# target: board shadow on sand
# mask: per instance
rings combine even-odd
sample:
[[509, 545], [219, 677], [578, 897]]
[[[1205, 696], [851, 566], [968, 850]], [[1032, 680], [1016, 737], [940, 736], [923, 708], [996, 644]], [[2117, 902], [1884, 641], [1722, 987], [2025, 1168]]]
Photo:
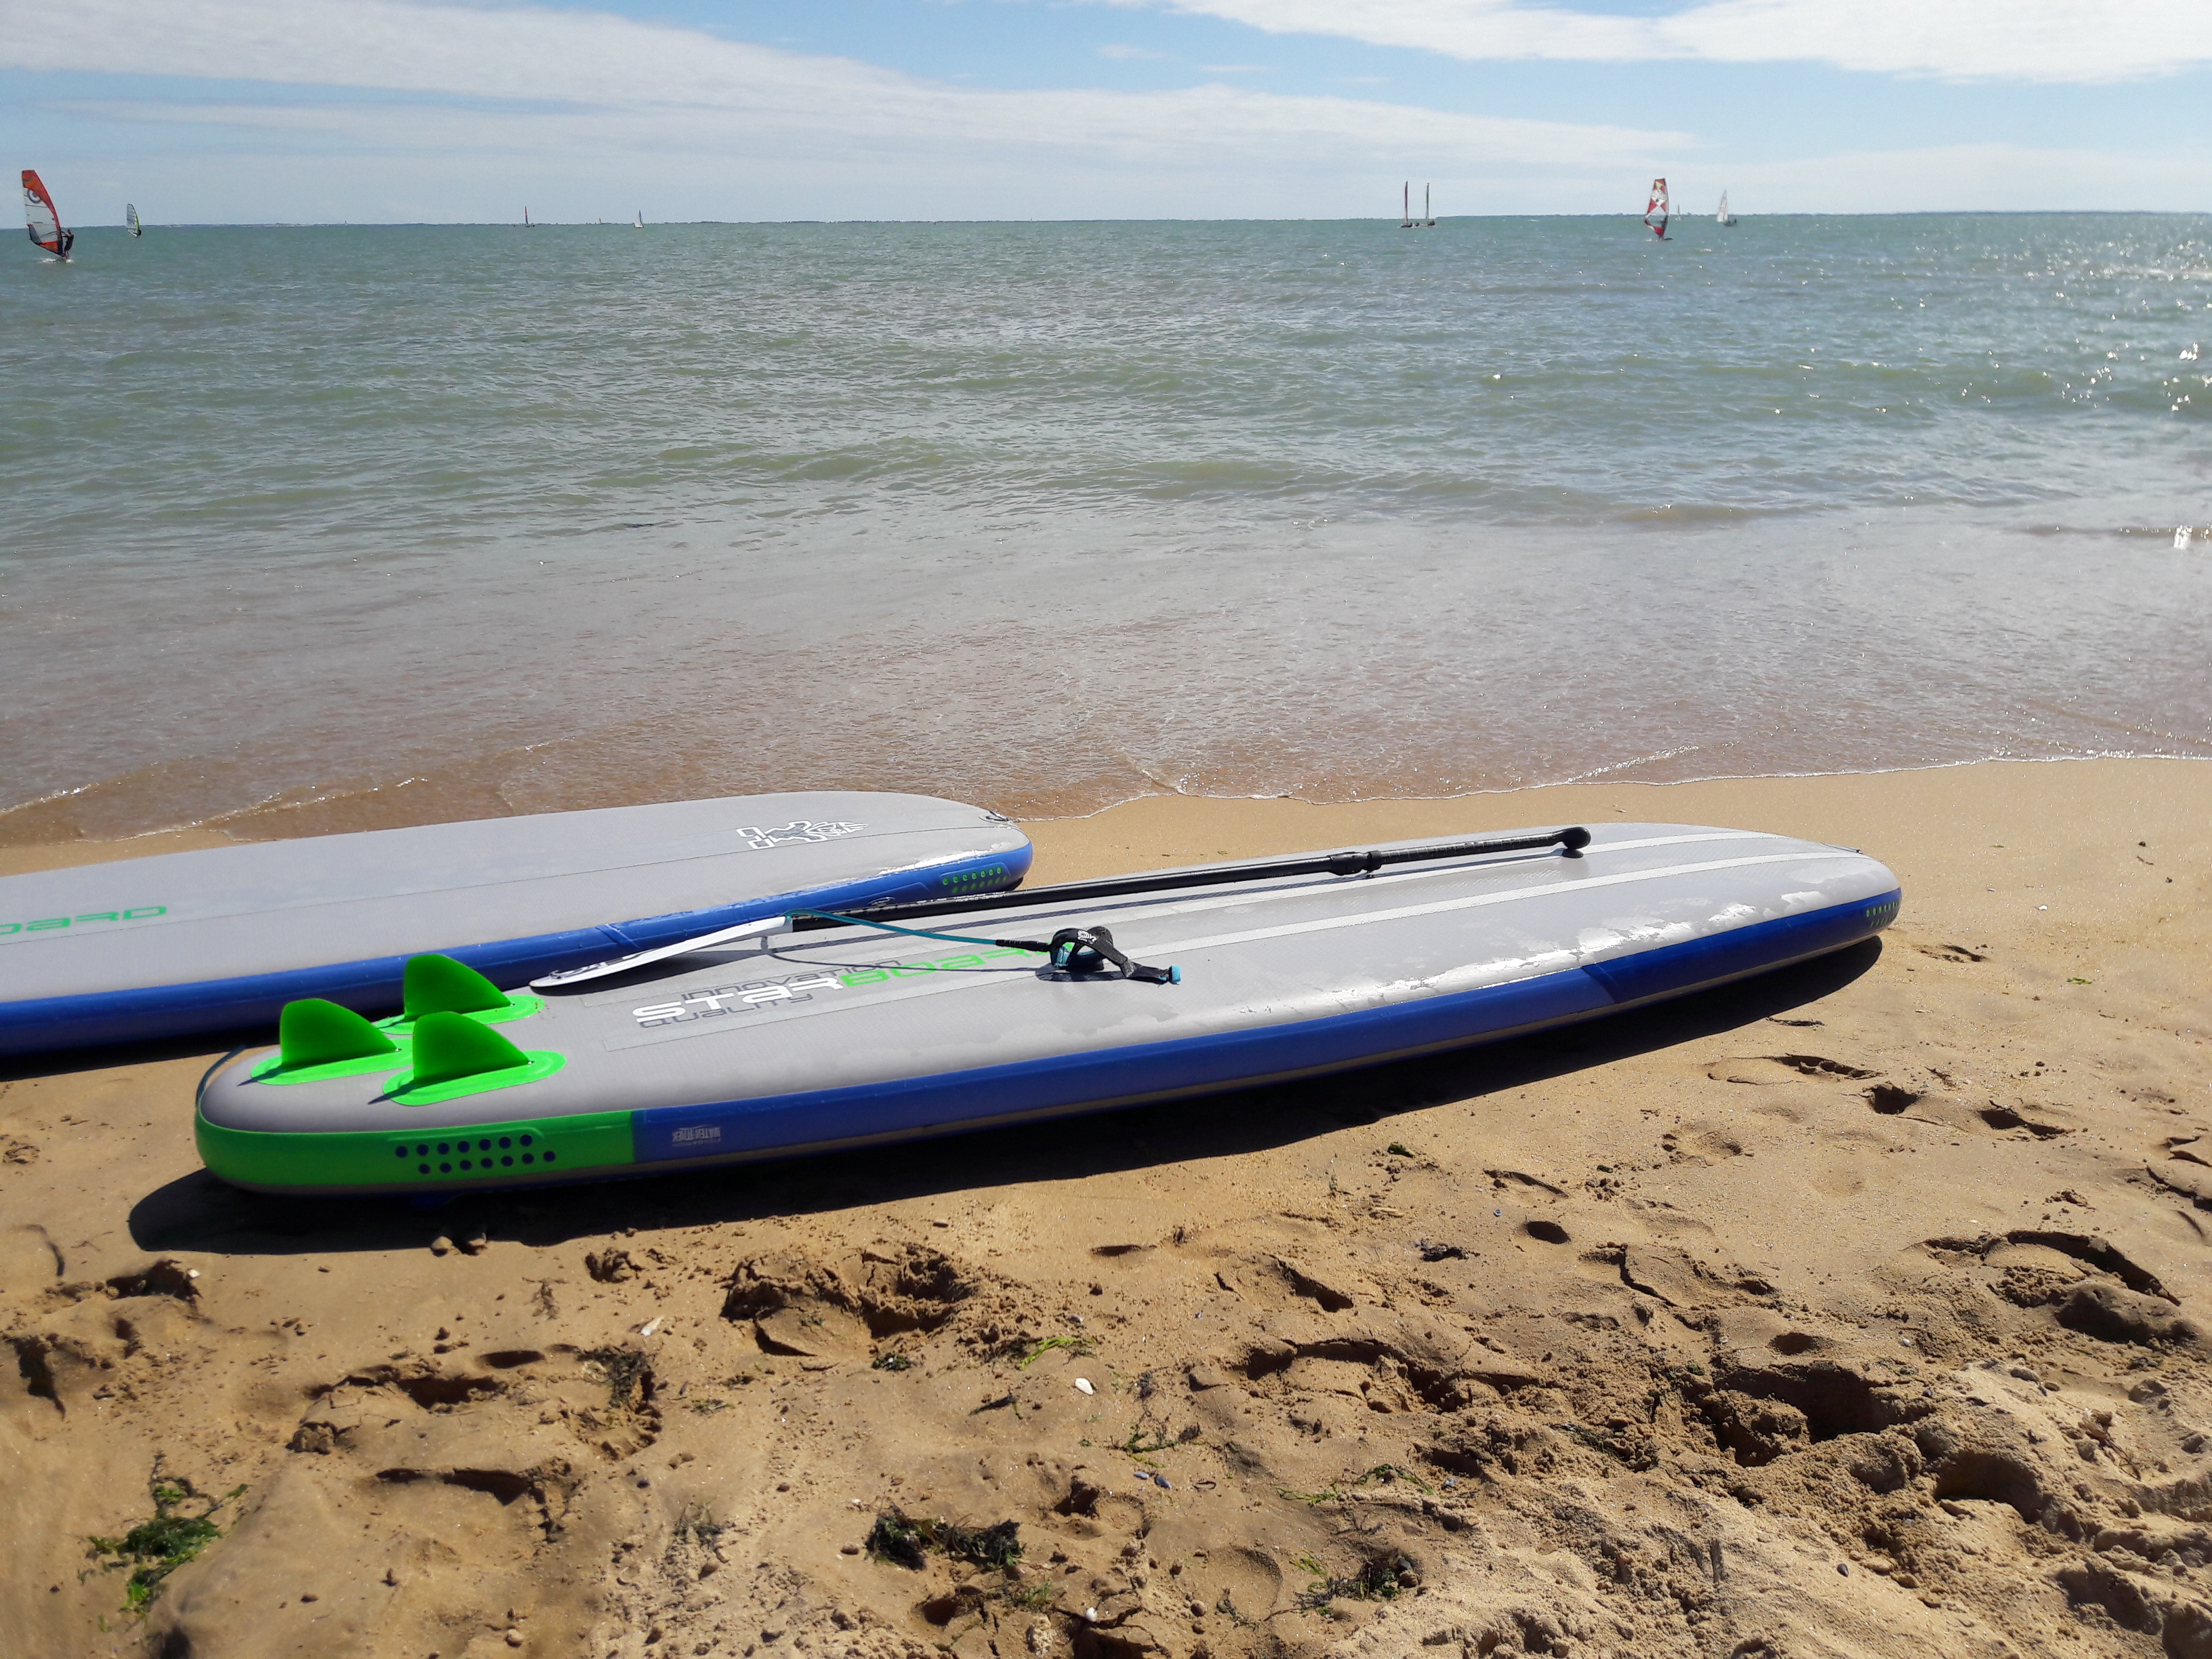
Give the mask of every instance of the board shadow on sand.
[[1829, 955], [1667, 1003], [1548, 1031], [1302, 1080], [1212, 1095], [1200, 1110], [1177, 1101], [888, 1146], [832, 1152], [770, 1163], [516, 1191], [465, 1194], [431, 1209], [387, 1196], [348, 1200], [285, 1198], [231, 1188], [203, 1169], [152, 1190], [132, 1206], [128, 1224], [140, 1249], [250, 1255], [422, 1248], [441, 1234], [457, 1239], [478, 1234], [543, 1247], [626, 1227], [676, 1228], [842, 1210], [987, 1187], [1012, 1186], [1236, 1156], [1455, 1101], [1467, 1101], [1751, 1025], [1829, 996], [1868, 972], [1881, 957], [1881, 941], [1875, 938]]

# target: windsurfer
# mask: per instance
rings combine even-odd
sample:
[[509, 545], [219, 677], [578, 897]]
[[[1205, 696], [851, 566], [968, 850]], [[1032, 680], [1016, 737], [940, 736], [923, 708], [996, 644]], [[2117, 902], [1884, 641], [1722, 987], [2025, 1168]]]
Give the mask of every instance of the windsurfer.
[[68, 259], [74, 243], [74, 234], [61, 224], [51, 195], [33, 169], [25, 169], [21, 175], [27, 234], [34, 245], [62, 262]]

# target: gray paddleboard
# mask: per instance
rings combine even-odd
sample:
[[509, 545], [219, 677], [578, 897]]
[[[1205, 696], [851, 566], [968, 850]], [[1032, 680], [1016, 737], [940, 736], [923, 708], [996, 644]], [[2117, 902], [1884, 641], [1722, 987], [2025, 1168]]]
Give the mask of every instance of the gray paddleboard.
[[729, 798], [414, 827], [173, 854], [0, 878], [0, 1054], [266, 1024], [286, 1000], [313, 995], [380, 1014], [398, 1008], [404, 959], [433, 951], [461, 958], [505, 988], [541, 974], [674, 941], [795, 905], [842, 906], [1002, 889], [1018, 883], [1030, 860], [1028, 838], [998, 814], [957, 803], [905, 794], [826, 792]]
[[1361, 876], [1310, 876], [934, 918], [916, 926], [992, 940], [1103, 926], [1138, 963], [1181, 969], [1179, 985], [1060, 969], [1021, 950], [842, 928], [709, 950], [544, 997], [542, 1010], [499, 1025], [530, 1064], [466, 1085], [414, 1089], [404, 1054], [374, 1074], [296, 1080], [270, 1074], [270, 1055], [241, 1058], [210, 1079], [201, 1100], [200, 1149], [213, 1170], [243, 1184], [300, 1190], [421, 1191], [752, 1159], [933, 1134], [1306, 1075], [1577, 1021], [1701, 988], [1855, 944], [1887, 927], [1900, 903], [1897, 878], [1860, 852], [1756, 832], [1664, 824], [1610, 824], [1577, 856], [1553, 849], [1409, 865]]

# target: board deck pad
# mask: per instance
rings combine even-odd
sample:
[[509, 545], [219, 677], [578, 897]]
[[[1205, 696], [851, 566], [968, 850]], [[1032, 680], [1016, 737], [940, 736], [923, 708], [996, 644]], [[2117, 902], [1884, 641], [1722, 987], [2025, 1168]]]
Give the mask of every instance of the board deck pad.
[[[1580, 854], [1562, 848], [1462, 856], [1353, 876], [1302, 875], [1091, 900], [1054, 898], [915, 924], [981, 944], [835, 927], [705, 950], [544, 997], [544, 1009], [500, 1028], [518, 1051], [561, 1057], [558, 1069], [497, 1089], [416, 1100], [400, 1083], [404, 1068], [276, 1088], [257, 1082], [251, 1058], [216, 1072], [202, 1091], [198, 1121], [202, 1156], [217, 1175], [246, 1186], [306, 1192], [437, 1191], [745, 1161], [927, 1136], [1309, 1076], [1566, 1024], [1688, 993], [1859, 943], [1888, 926], [1901, 902], [1897, 878], [1860, 852], [1753, 831], [1665, 824], [1607, 824]], [[1176, 986], [1057, 968], [1039, 955], [990, 941], [1105, 925], [1131, 958], [1182, 969]]]
[[399, 1010], [403, 967], [410, 957], [441, 952], [510, 989], [537, 975], [665, 944], [800, 905], [836, 907], [994, 891], [1017, 884], [1031, 860], [1027, 836], [1000, 815], [957, 803], [893, 793], [807, 792], [518, 817], [191, 851], [0, 878], [0, 1053], [19, 1053], [272, 1024], [285, 1002], [314, 996], [374, 1016]]

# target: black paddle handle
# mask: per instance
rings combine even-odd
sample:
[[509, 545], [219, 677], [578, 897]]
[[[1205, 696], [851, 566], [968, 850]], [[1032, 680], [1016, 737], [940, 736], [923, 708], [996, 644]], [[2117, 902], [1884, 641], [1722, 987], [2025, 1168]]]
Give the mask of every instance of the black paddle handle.
[[[1302, 859], [1221, 866], [1160, 874], [1143, 874], [1001, 893], [937, 899], [884, 907], [855, 907], [846, 913], [860, 919], [896, 921], [952, 913], [963, 914], [1162, 892], [1200, 886], [1316, 874], [1346, 876], [1370, 873], [1392, 866], [1483, 854], [1559, 848], [1565, 857], [1578, 857], [1592, 839], [1587, 828], [1577, 825], [1529, 836], [1477, 840], [1429, 847], [1346, 852]], [[842, 925], [818, 916], [795, 916], [794, 933]]]

